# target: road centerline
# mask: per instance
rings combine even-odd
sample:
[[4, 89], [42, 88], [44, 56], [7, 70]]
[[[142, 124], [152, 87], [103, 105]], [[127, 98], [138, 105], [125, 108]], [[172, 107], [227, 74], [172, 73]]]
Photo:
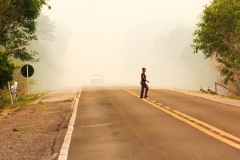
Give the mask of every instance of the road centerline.
[[[186, 123], [203, 132], [213, 137], [214, 138], [219, 140], [229, 145], [238, 149], [240, 149], [240, 138], [234, 136], [219, 129], [201, 121], [189, 116], [185, 114], [175, 110], [171, 110], [169, 107], [162, 105], [160, 106], [156, 104], [160, 104], [159, 103], [153, 100], [147, 99], [140, 99], [151, 105], [157, 108], [174, 117]], [[125, 91], [139, 98], [139, 95], [130, 90], [122, 89]]]

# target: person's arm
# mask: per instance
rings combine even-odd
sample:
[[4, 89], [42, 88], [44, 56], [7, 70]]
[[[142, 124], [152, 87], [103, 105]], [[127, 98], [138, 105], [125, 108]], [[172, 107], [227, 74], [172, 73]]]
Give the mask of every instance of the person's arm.
[[149, 83], [149, 82], [144, 76], [144, 74], [142, 74], [142, 78]]

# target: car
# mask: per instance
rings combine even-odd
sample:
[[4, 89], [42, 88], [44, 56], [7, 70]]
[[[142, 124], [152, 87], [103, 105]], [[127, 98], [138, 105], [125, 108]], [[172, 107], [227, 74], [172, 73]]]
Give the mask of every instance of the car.
[[103, 84], [103, 75], [99, 74], [95, 74], [91, 75], [91, 84]]

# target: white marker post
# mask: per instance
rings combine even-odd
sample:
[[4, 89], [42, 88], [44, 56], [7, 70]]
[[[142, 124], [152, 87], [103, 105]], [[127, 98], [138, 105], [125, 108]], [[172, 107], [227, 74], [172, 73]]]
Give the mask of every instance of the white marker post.
[[16, 79], [13, 86], [13, 91], [15, 92], [13, 92], [15, 95], [15, 101], [19, 100], [18, 99], [17, 88], [18, 83]]
[[8, 84], [9, 92], [12, 104], [13, 104], [13, 101], [11, 91], [10, 84], [8, 80]]

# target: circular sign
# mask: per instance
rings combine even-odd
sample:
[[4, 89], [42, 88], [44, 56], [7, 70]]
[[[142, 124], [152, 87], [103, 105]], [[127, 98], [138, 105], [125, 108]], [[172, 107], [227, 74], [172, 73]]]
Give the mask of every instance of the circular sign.
[[34, 73], [34, 69], [31, 65], [28, 64], [24, 65], [21, 69], [21, 74], [25, 77], [31, 77]]

